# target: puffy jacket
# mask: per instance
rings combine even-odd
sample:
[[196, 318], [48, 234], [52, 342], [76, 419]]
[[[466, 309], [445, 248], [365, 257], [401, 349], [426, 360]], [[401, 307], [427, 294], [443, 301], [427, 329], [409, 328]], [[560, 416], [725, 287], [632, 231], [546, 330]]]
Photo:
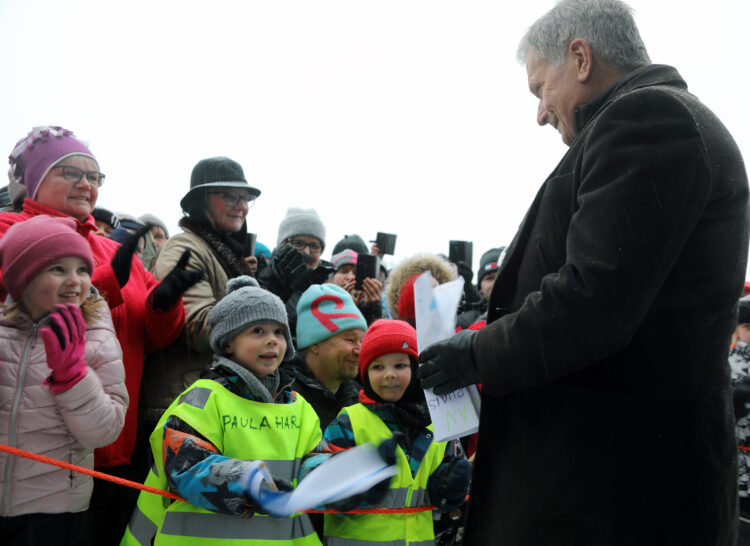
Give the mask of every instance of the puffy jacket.
[[[181, 302], [168, 311], [155, 311], [151, 304], [152, 294], [158, 283], [151, 273], [147, 272], [138, 258], [134, 255], [129, 280], [121, 290], [110, 263], [120, 245], [114, 241], [96, 234], [96, 226], [93, 217], [89, 216], [85, 222], [77, 222], [76, 230], [89, 241], [93, 255], [95, 267], [92, 277], [92, 283], [106, 300], [109, 306], [115, 331], [123, 353], [122, 358], [126, 374], [126, 384], [130, 401], [122, 433], [113, 443], [96, 451], [96, 467], [108, 467], [129, 464], [136, 442], [138, 403], [145, 353], [165, 347], [178, 336], [184, 326], [184, 310]], [[0, 214], [0, 238], [11, 225], [41, 214], [57, 217], [70, 217], [65, 214], [27, 198], [20, 213], [5, 212]], [[5, 298], [5, 292], [0, 287], [0, 300]]]
[[[56, 395], [42, 382], [50, 375], [44, 344], [38, 330], [47, 320], [33, 323], [27, 315], [21, 315], [12, 321], [0, 320], [0, 443], [91, 469], [94, 465], [94, 449], [113, 442], [123, 428], [128, 399], [120, 345], [117, 340], [111, 318], [102, 300], [103, 315], [87, 328], [85, 358], [89, 370], [84, 378], [68, 390]], [[87, 509], [93, 486], [93, 477], [21, 457], [0, 453], [0, 516], [13, 516], [31, 513], [79, 512]]]

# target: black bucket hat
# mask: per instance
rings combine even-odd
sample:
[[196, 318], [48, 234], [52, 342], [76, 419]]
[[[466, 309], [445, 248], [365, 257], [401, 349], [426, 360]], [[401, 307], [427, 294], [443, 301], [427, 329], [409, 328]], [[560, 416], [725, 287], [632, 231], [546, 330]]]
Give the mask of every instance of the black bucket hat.
[[254, 187], [250, 186], [245, 178], [241, 165], [232, 159], [225, 157], [214, 157], [201, 160], [193, 168], [191, 176], [190, 189], [180, 201], [180, 205], [183, 210], [187, 210], [191, 201], [204, 189], [210, 187], [229, 187], [242, 188], [247, 190], [257, 198], [262, 191]]

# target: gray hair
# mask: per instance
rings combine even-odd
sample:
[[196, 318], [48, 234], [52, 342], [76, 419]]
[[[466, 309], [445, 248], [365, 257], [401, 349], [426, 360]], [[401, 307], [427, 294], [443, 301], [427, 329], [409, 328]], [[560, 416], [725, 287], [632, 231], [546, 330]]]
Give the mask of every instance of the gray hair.
[[627, 71], [652, 64], [633, 17], [632, 9], [620, 0], [560, 0], [553, 8], [533, 23], [522, 39], [518, 47], [517, 58], [522, 65], [526, 63], [529, 51], [533, 49], [542, 59], [557, 67], [563, 63], [569, 44], [576, 38], [583, 38], [598, 55], [613, 68]]

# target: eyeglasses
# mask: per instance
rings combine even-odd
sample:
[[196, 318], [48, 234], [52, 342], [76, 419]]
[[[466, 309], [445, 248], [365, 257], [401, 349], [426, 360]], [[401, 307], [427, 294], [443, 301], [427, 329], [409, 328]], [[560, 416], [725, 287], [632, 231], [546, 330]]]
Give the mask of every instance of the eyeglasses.
[[256, 196], [252, 194], [248, 193], [239, 194], [230, 192], [220, 192], [209, 192], [210, 195], [218, 195], [224, 201], [226, 205], [230, 207], [234, 207], [238, 205], [241, 201], [245, 203], [249, 208], [253, 206]]
[[306, 242], [302, 240], [296, 239], [287, 239], [287, 242], [296, 249], [302, 251], [307, 247], [312, 254], [318, 254], [322, 251], [323, 247], [319, 243], [315, 242]]
[[96, 171], [85, 171], [75, 166], [61, 165], [53, 168], [58, 168], [62, 169], [62, 174], [64, 179], [69, 182], [78, 183], [85, 174], [88, 183], [92, 186], [96, 187], [100, 187], [103, 183], [105, 176], [103, 173]]

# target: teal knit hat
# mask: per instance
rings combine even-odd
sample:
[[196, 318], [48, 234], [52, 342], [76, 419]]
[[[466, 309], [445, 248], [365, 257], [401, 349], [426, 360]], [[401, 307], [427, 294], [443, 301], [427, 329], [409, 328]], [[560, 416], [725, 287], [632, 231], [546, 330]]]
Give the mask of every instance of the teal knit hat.
[[368, 325], [362, 314], [356, 306], [349, 293], [337, 285], [327, 283], [320, 285], [311, 285], [301, 296], [296, 308], [297, 316], [296, 333], [298, 349], [302, 349], [323, 341], [342, 331], [356, 328], [366, 330]]

